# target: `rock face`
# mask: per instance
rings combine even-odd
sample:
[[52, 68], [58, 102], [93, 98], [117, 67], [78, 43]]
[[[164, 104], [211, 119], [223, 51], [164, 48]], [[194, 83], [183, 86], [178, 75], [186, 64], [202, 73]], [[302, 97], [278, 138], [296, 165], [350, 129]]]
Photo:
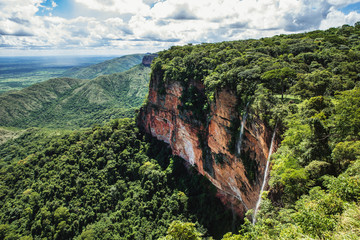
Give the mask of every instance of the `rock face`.
[[157, 57], [157, 54], [148, 54], [144, 56], [142, 60], [142, 64], [145, 66], [150, 67], [151, 64], [154, 58]]
[[[242, 117], [238, 109], [238, 102], [235, 96], [231, 91], [224, 89], [216, 93], [213, 101], [204, 124], [197, 118], [193, 111], [183, 110], [182, 95], [191, 87], [196, 88], [198, 92], [204, 93], [204, 85], [200, 82], [191, 81], [186, 84], [174, 81], [163, 83], [161, 77], [153, 74], [150, 82], [148, 102], [140, 111], [138, 122], [139, 127], [156, 138], [165, 142], [171, 146], [174, 155], [178, 155], [197, 168], [200, 173], [204, 175], [219, 189], [218, 195], [223, 202], [235, 206], [237, 212], [241, 217], [249, 209], [255, 208], [259, 196], [273, 131], [267, 128], [263, 122], [254, 117], [248, 117], [244, 130], [241, 153], [229, 150], [231, 139], [238, 141], [239, 127]], [[234, 129], [234, 123], [238, 123], [235, 133], [230, 129]]]

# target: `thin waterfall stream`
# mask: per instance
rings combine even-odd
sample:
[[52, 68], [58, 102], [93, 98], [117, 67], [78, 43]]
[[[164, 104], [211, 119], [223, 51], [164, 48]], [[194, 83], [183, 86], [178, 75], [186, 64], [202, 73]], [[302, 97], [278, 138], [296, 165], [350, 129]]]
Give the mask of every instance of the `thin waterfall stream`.
[[248, 113], [247, 109], [250, 102], [247, 102], [245, 109], [245, 112], [242, 117], [241, 125], [240, 129], [239, 138], [237, 144], [237, 152], [240, 156], [241, 152], [241, 149], [243, 137], [244, 131], [244, 125], [245, 125], [248, 114]]
[[262, 194], [264, 190], [266, 183], [266, 178], [267, 180], [269, 170], [268, 170], [270, 163], [270, 159], [273, 149], [273, 143], [275, 139], [276, 131], [276, 125], [274, 131], [274, 132], [272, 137], [270, 147], [268, 156], [265, 170], [264, 175], [263, 181], [259, 195], [257, 203], [255, 209], [252, 221], [253, 226], [256, 222], [256, 216], [261, 203], [262, 198]]

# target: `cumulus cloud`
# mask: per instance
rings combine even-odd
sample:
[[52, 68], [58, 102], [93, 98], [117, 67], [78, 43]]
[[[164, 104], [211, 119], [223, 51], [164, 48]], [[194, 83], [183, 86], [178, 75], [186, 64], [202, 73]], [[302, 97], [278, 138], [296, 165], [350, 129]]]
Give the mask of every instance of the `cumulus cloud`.
[[115, 12], [121, 14], [145, 14], [150, 10], [150, 6], [149, 6], [141, 0], [75, 0], [75, 2], [79, 3], [90, 9], [96, 10], [98, 11]]
[[354, 11], [353, 11], [346, 15], [343, 13], [333, 8], [332, 7], [329, 13], [326, 17], [326, 18], [321, 21], [320, 28], [324, 30], [329, 28], [332, 27], [337, 26], [340, 24], [349, 24], [351, 25], [358, 21], [360, 21], [360, 14]]
[[169, 17], [174, 19], [177, 20], [191, 20], [196, 19], [195, 13], [194, 15], [189, 9], [189, 6], [187, 5], [182, 5], [178, 7]]
[[[6, 48], [29, 49], [120, 49], [144, 51], [155, 51], [176, 44], [211, 42], [263, 37], [277, 34], [301, 32], [340, 26], [344, 24], [353, 24], [360, 20], [360, 14], [355, 11], [342, 12], [340, 9], [354, 3], [360, 2], [355, 0], [259, 0], [117, 0], [72, 0], [77, 7], [78, 17], [68, 18], [50, 15], [52, 10], [59, 7], [62, 1], [52, 0], [0, 0], [0, 51]], [[46, 8], [49, 12], [48, 16], [41, 16], [40, 12]]]

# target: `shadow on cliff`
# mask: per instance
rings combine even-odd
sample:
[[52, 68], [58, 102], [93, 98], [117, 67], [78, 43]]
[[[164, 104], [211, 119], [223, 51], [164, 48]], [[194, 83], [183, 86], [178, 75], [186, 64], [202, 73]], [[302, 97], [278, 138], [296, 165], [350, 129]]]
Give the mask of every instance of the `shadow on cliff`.
[[169, 145], [147, 134], [145, 137], [150, 146], [147, 155], [151, 158], [156, 159], [163, 170], [169, 169], [168, 183], [171, 188], [184, 192], [188, 198], [188, 209], [192, 222], [197, 222], [207, 229], [206, 236], [211, 236], [216, 239], [220, 239], [225, 233], [230, 232], [237, 233], [243, 221], [238, 217], [229, 209], [224, 206], [220, 199], [216, 197], [217, 190], [206, 177], [202, 176], [197, 170], [180, 157], [172, 155]]

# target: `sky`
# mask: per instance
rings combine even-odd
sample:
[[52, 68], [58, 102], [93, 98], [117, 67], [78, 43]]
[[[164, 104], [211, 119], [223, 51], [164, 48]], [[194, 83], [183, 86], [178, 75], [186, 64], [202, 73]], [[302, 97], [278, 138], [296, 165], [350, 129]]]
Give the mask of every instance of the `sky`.
[[0, 0], [0, 56], [10, 56], [25, 55], [29, 56], [48, 55], [121, 55], [135, 53], [156, 52], [177, 45], [206, 43], [266, 37], [282, 34], [289, 34], [341, 26], [345, 24], [353, 25], [360, 20], [360, 1], [352, 0]]

